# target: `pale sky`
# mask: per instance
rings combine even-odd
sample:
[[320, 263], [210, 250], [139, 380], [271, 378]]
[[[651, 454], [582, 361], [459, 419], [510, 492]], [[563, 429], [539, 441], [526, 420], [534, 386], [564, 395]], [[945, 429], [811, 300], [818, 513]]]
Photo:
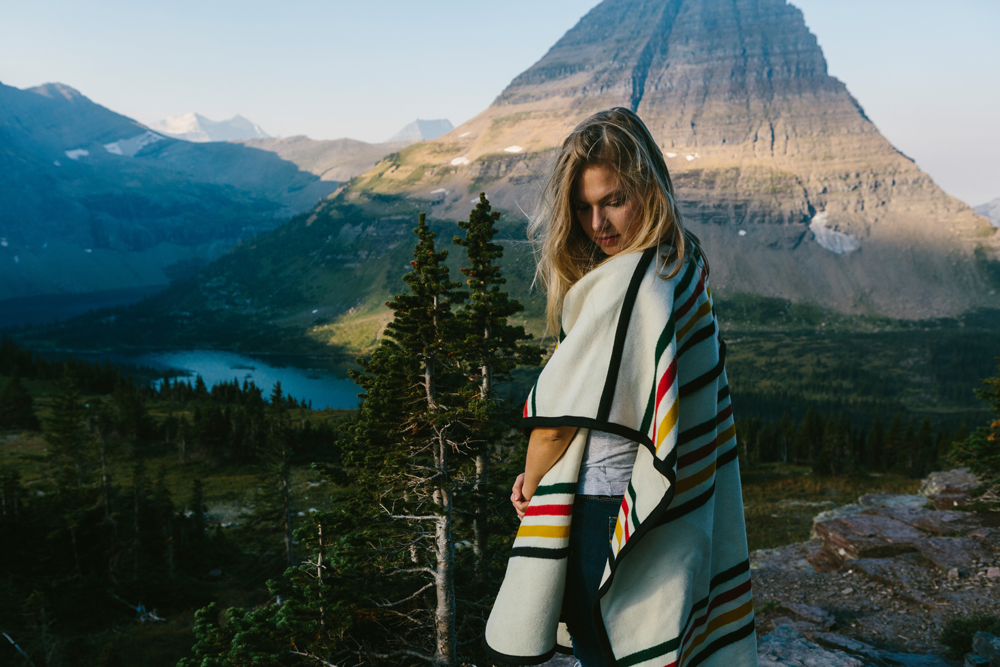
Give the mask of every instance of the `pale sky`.
[[[303, 134], [319, 139], [347, 137], [381, 142], [414, 119], [447, 118], [457, 125], [484, 109], [512, 78], [532, 64], [597, 1], [589, 0], [438, 0], [426, 4], [408, 0], [285, 0], [279, 3], [260, 0], [174, 0], [168, 3], [115, 0], [0, 0], [0, 82], [21, 88], [56, 81], [71, 85], [98, 103], [145, 123], [194, 110], [216, 121], [240, 113], [276, 136]], [[952, 194], [975, 206], [1000, 195], [1000, 39], [1000, 1], [992, 0], [794, 0], [824, 50], [831, 74], [843, 81], [884, 135]]]

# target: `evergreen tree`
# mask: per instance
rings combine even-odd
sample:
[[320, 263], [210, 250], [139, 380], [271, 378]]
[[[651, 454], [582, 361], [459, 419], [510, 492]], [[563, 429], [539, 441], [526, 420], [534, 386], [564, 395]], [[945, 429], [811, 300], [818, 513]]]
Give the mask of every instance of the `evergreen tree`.
[[904, 446], [904, 430], [902, 414], [897, 412], [886, 433], [882, 459], [882, 465], [881, 469], [886, 472], [890, 472], [898, 469], [902, 462], [901, 458]]
[[[987, 483], [996, 485], [1000, 480], [1000, 357], [998, 357], [998, 374], [981, 381], [985, 388], [976, 390], [977, 397], [986, 402], [989, 407], [992, 417], [989, 424], [979, 428], [961, 439], [962, 431], [967, 429], [964, 422], [955, 437], [949, 455], [950, 460], [959, 465], [967, 466], [975, 473], [981, 476]], [[994, 486], [993, 498], [997, 496]]]
[[[385, 561], [385, 576], [399, 582], [401, 592], [411, 586], [434, 591], [434, 605], [421, 614], [433, 629], [433, 647], [397, 645], [396, 651], [414, 651], [443, 666], [456, 664], [454, 541], [454, 492], [459, 480], [459, 466], [475, 449], [462, 449], [468, 441], [469, 404], [462, 390], [466, 382], [461, 371], [461, 329], [452, 311], [466, 296], [451, 279], [445, 261], [448, 252], [435, 250], [435, 236], [421, 213], [415, 232], [418, 238], [411, 270], [404, 278], [410, 292], [398, 295], [387, 305], [395, 312], [380, 344], [355, 378], [365, 391], [349, 459], [359, 473], [358, 485], [385, 517], [402, 524], [391, 540], [400, 545], [407, 562]], [[416, 593], [402, 596], [408, 600], [418, 600]], [[386, 407], [390, 413], [372, 413]]]
[[60, 381], [52, 407], [52, 414], [48, 424], [46, 439], [50, 446], [49, 457], [61, 472], [62, 483], [83, 486], [85, 479], [87, 454], [86, 450], [87, 438], [84, 428], [85, 413], [74, 378], [67, 372]]
[[33, 399], [22, 383], [18, 373], [15, 369], [13, 376], [9, 378], [0, 393], [0, 429], [21, 429], [38, 430], [40, 425], [33, 409]]
[[523, 306], [501, 289], [506, 282], [499, 263], [503, 255], [503, 246], [494, 242], [500, 213], [493, 211], [484, 193], [480, 193], [479, 201], [467, 220], [457, 223], [466, 233], [464, 238], [455, 237], [453, 242], [466, 249], [468, 265], [460, 270], [467, 278], [470, 301], [457, 313], [464, 333], [463, 354], [469, 378], [470, 408], [477, 416], [473, 427], [476, 470], [474, 488], [475, 509], [473, 546], [478, 573], [482, 574], [487, 551], [488, 532], [486, 524], [489, 475], [489, 445], [511, 427], [510, 413], [505, 404], [497, 401], [496, 384], [510, 379], [510, 372], [518, 366], [537, 366], [540, 362], [540, 348], [524, 344], [532, 338], [523, 328], [509, 323], [508, 318], [524, 310]]
[[866, 462], [870, 470], [875, 471], [881, 471], [885, 470], [884, 466], [885, 448], [885, 432], [883, 426], [881, 414], [877, 409], [874, 419], [868, 441]]
[[910, 474], [915, 477], [922, 477], [932, 471], [937, 464], [936, 447], [933, 427], [929, 418], [925, 417], [922, 421], [915, 435], [914, 441], [911, 447], [914, 452], [914, 464]]
[[814, 409], [811, 405], [807, 411], [799, 430], [797, 447], [798, 456], [818, 466], [822, 469], [827, 465], [825, 461], [826, 453], [824, 445], [824, 424], [822, 418], [816, 414]]

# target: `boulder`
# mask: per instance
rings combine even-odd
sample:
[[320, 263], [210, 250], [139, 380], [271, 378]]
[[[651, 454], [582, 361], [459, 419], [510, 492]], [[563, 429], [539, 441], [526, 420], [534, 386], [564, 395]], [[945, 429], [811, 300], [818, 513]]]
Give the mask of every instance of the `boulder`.
[[947, 471], [932, 472], [923, 482], [918, 493], [924, 496], [959, 494], [968, 495], [982, 484], [976, 476], [969, 472], [968, 468], [960, 468]]
[[918, 510], [924, 508], [927, 504], [927, 497], [923, 495], [889, 494], [867, 494], [862, 496], [858, 499], [857, 504], [862, 506], [891, 509], [911, 509]]
[[918, 540], [913, 543], [919, 553], [943, 571], [970, 569], [973, 563], [987, 558], [987, 554], [976, 540], [966, 537], [931, 537]]
[[990, 633], [980, 631], [975, 634], [973, 640], [973, 651], [980, 656], [989, 660], [991, 667], [1000, 667], [1000, 638]]
[[964, 658], [964, 667], [991, 667], [989, 660], [975, 653], [967, 653]]
[[864, 667], [865, 663], [840, 650], [826, 649], [810, 641], [788, 625], [781, 625], [762, 638], [758, 646], [758, 667], [800, 667], [804, 665], [811, 667]]
[[884, 516], [858, 514], [853, 517], [820, 522], [814, 525], [814, 531], [827, 551], [843, 560], [862, 558], [885, 558], [916, 550], [914, 543], [925, 537], [920, 531], [900, 521]]
[[790, 612], [799, 618], [818, 627], [823, 630], [830, 630], [835, 624], [835, 618], [831, 613], [819, 607], [803, 604], [788, 602], [782, 602], [780, 605], [781, 608]]
[[787, 545], [771, 549], [758, 550], [750, 553], [750, 570], [769, 568], [799, 572], [814, 572], [815, 568], [808, 559], [812, 553], [822, 550], [822, 544], [817, 540], [810, 540], [809, 542]]

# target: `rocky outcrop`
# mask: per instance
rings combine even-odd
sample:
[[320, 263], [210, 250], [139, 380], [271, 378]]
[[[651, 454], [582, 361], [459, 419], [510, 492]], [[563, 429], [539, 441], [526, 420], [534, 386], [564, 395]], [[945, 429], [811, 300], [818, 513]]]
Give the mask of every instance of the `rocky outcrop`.
[[441, 217], [465, 216], [469, 195], [484, 189], [503, 209], [530, 211], [555, 151], [572, 127], [592, 112], [614, 106], [631, 107], [645, 120], [664, 152], [689, 225], [702, 238], [712, 260], [714, 286], [723, 293], [744, 292], [818, 303], [847, 312], [876, 312], [905, 318], [955, 314], [976, 306], [997, 306], [1000, 302], [972, 257], [977, 247], [987, 260], [1000, 251], [1000, 234], [986, 220], [946, 193], [881, 134], [843, 83], [828, 74], [825, 59], [800, 10], [783, 0], [604, 0], [558, 41], [540, 61], [514, 79], [487, 110], [439, 139], [406, 149], [358, 180], [356, 188], [423, 197]]
[[[949, 617], [974, 613], [995, 613], [1000, 606], [1000, 529], [989, 516], [966, 511], [936, 509], [928, 496], [867, 495], [850, 505], [817, 515], [811, 541], [753, 553], [751, 557], [759, 634], [770, 633], [774, 638], [762, 641], [772, 653], [782, 646], [788, 661], [774, 664], [793, 664], [805, 641], [826, 652], [837, 650], [865, 664], [885, 665], [947, 664], [941, 660], [940, 632]], [[931, 496], [952, 495], [966, 500], [978, 483], [966, 470], [932, 474], [920, 489]], [[803, 639], [788, 640], [793, 631]], [[825, 660], [825, 653], [817, 653], [817, 661]]]

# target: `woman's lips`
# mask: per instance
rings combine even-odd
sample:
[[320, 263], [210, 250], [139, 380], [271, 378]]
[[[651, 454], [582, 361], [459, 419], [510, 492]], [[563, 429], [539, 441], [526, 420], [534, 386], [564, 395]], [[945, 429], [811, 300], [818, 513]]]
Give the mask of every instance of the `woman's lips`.
[[616, 235], [596, 238], [597, 243], [604, 246], [612, 245], [616, 242], [620, 235]]

